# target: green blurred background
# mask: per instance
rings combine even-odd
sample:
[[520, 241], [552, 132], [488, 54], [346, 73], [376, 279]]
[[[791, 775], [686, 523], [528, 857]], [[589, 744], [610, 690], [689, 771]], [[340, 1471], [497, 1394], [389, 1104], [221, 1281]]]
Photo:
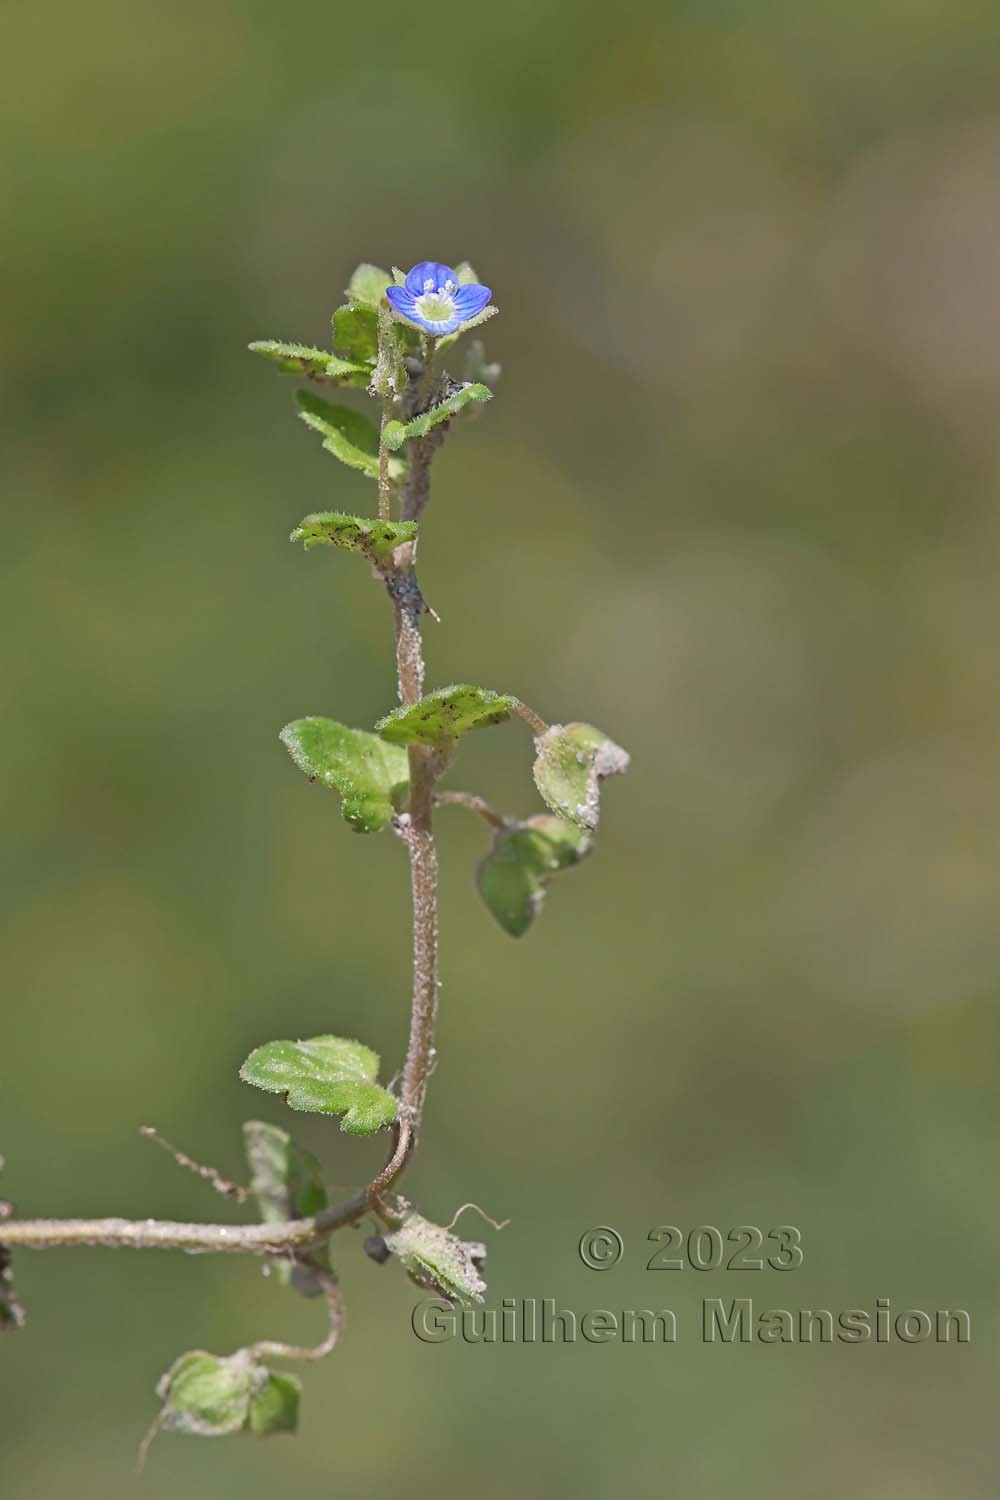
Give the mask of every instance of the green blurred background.
[[[438, 1069], [411, 1191], [441, 1221], [469, 1197], [513, 1224], [489, 1243], [490, 1298], [549, 1296], [574, 1309], [674, 1306], [683, 1329], [677, 1346], [422, 1346], [408, 1326], [414, 1290], [345, 1234], [337, 1244], [350, 1318], [342, 1350], [308, 1377], [298, 1440], [158, 1440], [140, 1490], [151, 1496], [570, 1494], [956, 1500], [995, 1494], [996, 1173], [1000, 835], [996, 674], [1000, 353], [1000, 15], [984, 0], [624, 4], [514, 0], [477, 12], [428, 5], [14, 0], [5, 8], [3, 322], [6, 883], [0, 1129], [5, 1191], [25, 1214], [224, 1215], [231, 1210], [135, 1133], [145, 1122], [236, 1175], [243, 1116], [285, 1117], [235, 1079], [245, 1052], [271, 1036], [334, 1030], [369, 1040], [393, 1071], [406, 1043], [408, 876], [397, 840], [357, 837], [289, 765], [275, 732], [303, 712], [370, 724], [394, 699], [388, 610], [362, 565], [289, 547], [287, 531], [309, 509], [372, 507], [373, 490], [329, 459], [293, 418], [292, 384], [243, 352], [255, 336], [320, 341], [354, 262], [471, 258], [502, 306], [487, 343], [505, 369], [497, 402], [441, 455], [420, 576], [443, 625], [429, 628], [430, 685], [465, 679], [519, 693], [549, 719], [592, 719], [633, 751], [632, 775], [608, 786], [598, 854], [559, 882], [537, 927], [517, 945], [492, 924], [469, 879], [484, 835], [460, 809], [442, 813], [444, 979]], [[92, 1250], [16, 1257], [29, 1326], [0, 1350], [3, 1493], [125, 1497], [159, 1372], [191, 1345], [226, 1352], [254, 1336], [318, 1336], [318, 1311], [263, 1280], [253, 1262]], [[777, 1306], [968, 1308], [971, 1346], [704, 1347], [696, 1336], [699, 1299], [743, 1295]], [[644, 1271], [651, 1226], [799, 1225], [806, 1265], [791, 1275]], [[516, 811], [535, 811], [528, 735], [516, 724], [469, 741], [452, 780]], [[382, 1150], [305, 1119], [301, 1132], [339, 1184], [363, 1182]], [[577, 1260], [579, 1234], [600, 1223], [622, 1232], [625, 1260], [601, 1275]]]

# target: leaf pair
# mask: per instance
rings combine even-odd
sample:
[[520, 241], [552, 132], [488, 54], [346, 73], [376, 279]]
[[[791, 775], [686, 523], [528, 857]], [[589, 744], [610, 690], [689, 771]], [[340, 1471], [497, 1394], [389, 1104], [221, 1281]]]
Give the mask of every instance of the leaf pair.
[[400, 1227], [384, 1236], [386, 1247], [398, 1257], [411, 1280], [417, 1285], [455, 1304], [481, 1303], [487, 1287], [480, 1273], [486, 1249], [482, 1244], [464, 1241], [450, 1231], [431, 1222], [415, 1212], [409, 1212]]
[[592, 726], [575, 723], [552, 726], [536, 739], [535, 783], [553, 815], [542, 814], [497, 830], [491, 848], [477, 870], [477, 884], [483, 900], [501, 926], [514, 937], [524, 935], [540, 911], [551, 876], [575, 864], [589, 852], [598, 821], [600, 782], [608, 776], [627, 770], [629, 755]]
[[183, 1353], [160, 1379], [156, 1392], [164, 1403], [157, 1426], [163, 1430], [213, 1437], [243, 1431], [263, 1436], [283, 1432], [293, 1432], [297, 1429], [301, 1382], [293, 1375], [269, 1370], [244, 1349], [229, 1357], [219, 1357], [199, 1349]]
[[[587, 851], [598, 822], [600, 784], [607, 776], [627, 770], [629, 755], [591, 725], [572, 723], [552, 726], [536, 739], [535, 782], [553, 817], [543, 814], [498, 830], [491, 849], [478, 868], [477, 881], [482, 898], [505, 931], [522, 936], [540, 910], [551, 875], [578, 862]], [[464, 733], [505, 721], [518, 705], [518, 699], [466, 684], [455, 684], [393, 711], [375, 724], [376, 734], [350, 729], [329, 719], [314, 717], [292, 722], [280, 734], [296, 763], [309, 777], [340, 792], [344, 819], [358, 832], [378, 832], [407, 806], [409, 765], [404, 746], [412, 744], [447, 750]]]
[[496, 830], [490, 850], [477, 869], [477, 885], [483, 900], [502, 928], [514, 937], [523, 936], [540, 911], [549, 882], [554, 874], [577, 863], [589, 851], [590, 843], [588, 836], [563, 819], [549, 814], [539, 814], [524, 821]]
[[[463, 734], [506, 721], [517, 706], [517, 697], [458, 681], [378, 719], [376, 734], [343, 726], [331, 718], [298, 718], [279, 733], [297, 766], [311, 778], [337, 790], [343, 798], [343, 815], [357, 832], [378, 832], [405, 806], [410, 770], [401, 746], [414, 744], [446, 749]], [[535, 783], [549, 809], [584, 834], [592, 834], [597, 828], [601, 780], [628, 768], [628, 753], [591, 724], [554, 724], [535, 740]], [[332, 532], [351, 517], [311, 517], [318, 533], [327, 527]], [[364, 541], [364, 533], [345, 529], [358, 546], [389, 545], [397, 532], [372, 541]]]
[[[507, 719], [517, 699], [467, 685], [454, 685], [430, 694], [411, 707], [398, 709], [378, 722], [375, 733], [352, 729], [318, 715], [291, 722], [279, 734], [296, 764], [308, 777], [340, 792], [345, 820], [356, 832], [379, 832], [407, 804], [410, 768], [404, 745], [415, 744], [444, 747], [462, 734]], [[314, 518], [318, 525], [328, 518]]]

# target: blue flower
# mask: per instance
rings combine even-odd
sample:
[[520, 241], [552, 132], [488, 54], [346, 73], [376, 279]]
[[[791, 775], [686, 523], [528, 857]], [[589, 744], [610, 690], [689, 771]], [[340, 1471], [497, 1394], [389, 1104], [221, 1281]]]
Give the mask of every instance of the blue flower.
[[492, 293], [488, 287], [473, 283], [460, 285], [456, 271], [445, 264], [427, 261], [415, 265], [407, 275], [403, 286], [392, 285], [386, 288], [386, 297], [396, 312], [434, 336], [442, 336], [455, 332], [480, 313], [491, 299]]

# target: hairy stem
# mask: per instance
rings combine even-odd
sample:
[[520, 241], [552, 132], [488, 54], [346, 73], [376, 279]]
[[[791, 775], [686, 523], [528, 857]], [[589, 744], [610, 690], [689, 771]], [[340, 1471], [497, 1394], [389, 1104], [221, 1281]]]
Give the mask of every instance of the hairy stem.
[[322, 1242], [329, 1233], [359, 1220], [369, 1208], [367, 1193], [360, 1194], [313, 1217], [270, 1224], [226, 1225], [149, 1220], [132, 1221], [120, 1218], [54, 1220], [4, 1220], [1, 1231], [3, 1246], [41, 1249], [62, 1246], [95, 1246], [176, 1249], [199, 1252], [271, 1255], [310, 1247]]
[[342, 1330], [344, 1318], [343, 1300], [338, 1286], [332, 1275], [311, 1263], [310, 1270], [313, 1277], [322, 1289], [328, 1310], [329, 1326], [327, 1335], [318, 1345], [305, 1347], [293, 1345], [281, 1341], [263, 1340], [248, 1346], [247, 1352], [260, 1359], [279, 1358], [301, 1361], [316, 1361], [327, 1357], [335, 1348]]
[[549, 727], [529, 706], [519, 700], [514, 706], [514, 710], [534, 731], [536, 735], [541, 735], [546, 733]]
[[423, 1110], [433, 1052], [433, 1039], [438, 997], [437, 857], [432, 822], [435, 770], [434, 753], [421, 746], [411, 746], [409, 750], [410, 768], [410, 816], [406, 839], [410, 853], [413, 914], [413, 982], [410, 1034], [401, 1092], [401, 1107], [410, 1124], [415, 1145]]
[[385, 428], [391, 417], [392, 409], [392, 394], [385, 394], [382, 399], [382, 409], [380, 431], [378, 485], [378, 513], [380, 521], [389, 521], [390, 515], [389, 452], [384, 440]]
[[[368, 1187], [370, 1205], [384, 1217], [392, 1217], [381, 1196], [402, 1172], [418, 1139], [433, 1056], [433, 1042], [438, 996], [437, 858], [432, 819], [435, 783], [440, 772], [440, 760], [428, 746], [408, 746], [410, 782], [409, 815], [401, 829], [410, 857], [413, 924], [413, 971], [409, 1039], [401, 1089], [400, 1118], [394, 1130], [393, 1145], [384, 1168]], [[425, 671], [420, 617], [426, 609], [415, 574], [413, 547], [398, 549], [396, 571], [385, 581], [394, 606], [395, 650], [400, 704], [411, 705], [422, 696]], [[430, 461], [441, 437], [437, 434], [409, 442], [407, 478], [400, 497], [400, 519], [418, 519], [430, 494]], [[429, 398], [433, 382], [434, 340], [427, 340], [423, 369], [414, 375], [403, 401], [408, 410], [419, 411]], [[380, 444], [380, 462], [386, 445]]]
[[439, 806], [452, 805], [462, 806], [476, 813], [493, 828], [502, 828], [507, 826], [507, 819], [501, 814], [497, 812], [479, 795], [456, 790], [448, 790], [434, 794], [434, 803]]

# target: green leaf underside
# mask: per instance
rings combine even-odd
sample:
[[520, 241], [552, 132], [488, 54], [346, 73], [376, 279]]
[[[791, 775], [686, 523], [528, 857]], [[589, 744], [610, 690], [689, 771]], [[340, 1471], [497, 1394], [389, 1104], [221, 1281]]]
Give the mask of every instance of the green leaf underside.
[[406, 423], [391, 421], [387, 423], [384, 434], [386, 446], [395, 451], [408, 439], [425, 435], [433, 427], [452, 418], [466, 406], [473, 402], [484, 402], [492, 399], [492, 392], [485, 384], [470, 384], [464, 386], [428, 411]]
[[588, 724], [572, 723], [567, 725], [553, 725], [536, 740], [535, 782], [542, 798], [553, 812], [587, 834], [596, 831], [599, 814], [599, 783], [607, 777], [628, 770], [629, 755], [601, 732]]
[[[297, 1145], [286, 1131], [270, 1123], [250, 1119], [243, 1124], [244, 1149], [250, 1172], [250, 1187], [263, 1223], [274, 1223], [315, 1216], [328, 1206], [328, 1197], [322, 1181], [320, 1164], [312, 1153]], [[270, 1269], [283, 1285], [291, 1284], [306, 1297], [315, 1297], [322, 1293], [322, 1286], [305, 1265], [275, 1258]], [[328, 1248], [323, 1246], [310, 1252], [310, 1257], [329, 1270]]]
[[308, 776], [341, 794], [343, 817], [355, 831], [363, 833], [379, 832], [389, 824], [395, 812], [404, 806], [408, 792], [409, 767], [406, 752], [387, 743], [376, 734], [348, 728], [330, 719], [314, 716], [294, 721], [283, 728], [279, 736], [298, 767]]
[[284, 1095], [290, 1107], [300, 1111], [342, 1115], [341, 1128], [349, 1134], [372, 1134], [396, 1118], [397, 1102], [389, 1092], [376, 1084], [379, 1056], [359, 1042], [325, 1035], [302, 1041], [281, 1040], [267, 1043], [253, 1051], [240, 1070], [241, 1079], [266, 1091]]
[[199, 1349], [182, 1354], [159, 1381], [156, 1391], [164, 1403], [159, 1422], [161, 1429], [199, 1436], [223, 1436], [233, 1432], [250, 1431], [260, 1435], [296, 1430], [301, 1385], [295, 1376], [271, 1372], [244, 1349], [231, 1357], [218, 1357]]
[[392, 282], [392, 277], [380, 267], [367, 263], [362, 263], [355, 270], [351, 277], [346, 293], [351, 304], [360, 304], [377, 309], [386, 289]]
[[385, 1244], [398, 1257], [411, 1279], [419, 1286], [452, 1302], [461, 1304], [482, 1302], [487, 1287], [476, 1264], [486, 1255], [483, 1245], [463, 1241], [449, 1231], [414, 1213], [409, 1213], [399, 1229], [385, 1235]]
[[374, 365], [378, 350], [378, 336], [377, 313], [374, 308], [359, 304], [349, 304], [334, 311], [332, 324], [334, 347], [350, 361]]
[[522, 823], [496, 831], [491, 849], [481, 862], [477, 872], [478, 887], [484, 902], [504, 930], [517, 938], [525, 933], [540, 910], [549, 881], [554, 874], [577, 863], [589, 850], [588, 836], [563, 819], [549, 814], [539, 814]]
[[284, 1432], [293, 1433], [297, 1431], [300, 1399], [302, 1387], [298, 1378], [287, 1372], [268, 1371], [266, 1381], [251, 1394], [247, 1430], [261, 1437]]
[[332, 353], [310, 346], [273, 340], [259, 340], [248, 345], [249, 350], [278, 363], [282, 372], [318, 377], [350, 384], [367, 384], [370, 372], [367, 366], [341, 359]]
[[327, 1194], [322, 1182], [321, 1167], [315, 1155], [294, 1143], [288, 1132], [275, 1125], [250, 1119], [243, 1124], [245, 1154], [251, 1174], [251, 1187], [263, 1222], [272, 1223], [313, 1216], [328, 1206]]
[[161, 1428], [207, 1436], [219, 1436], [240, 1430], [248, 1419], [250, 1392], [257, 1367], [249, 1357], [241, 1354], [226, 1359], [196, 1350], [182, 1354], [161, 1380], [158, 1391], [165, 1403], [161, 1419]]
[[397, 744], [446, 745], [466, 732], [506, 721], [518, 702], [517, 698], [466, 684], [457, 684], [434, 691], [409, 707], [400, 707], [378, 721], [375, 728], [384, 740]]
[[366, 416], [350, 408], [329, 403], [310, 391], [300, 390], [296, 395], [302, 421], [324, 437], [323, 447], [346, 465], [359, 471], [371, 478], [378, 478], [378, 433], [374, 425]]
[[303, 542], [307, 549], [320, 544], [330, 544], [341, 548], [358, 552], [371, 559], [382, 561], [390, 557], [394, 550], [403, 543], [414, 540], [417, 534], [417, 523], [383, 521], [335, 512], [312, 514], [306, 517], [291, 534], [290, 540]]

